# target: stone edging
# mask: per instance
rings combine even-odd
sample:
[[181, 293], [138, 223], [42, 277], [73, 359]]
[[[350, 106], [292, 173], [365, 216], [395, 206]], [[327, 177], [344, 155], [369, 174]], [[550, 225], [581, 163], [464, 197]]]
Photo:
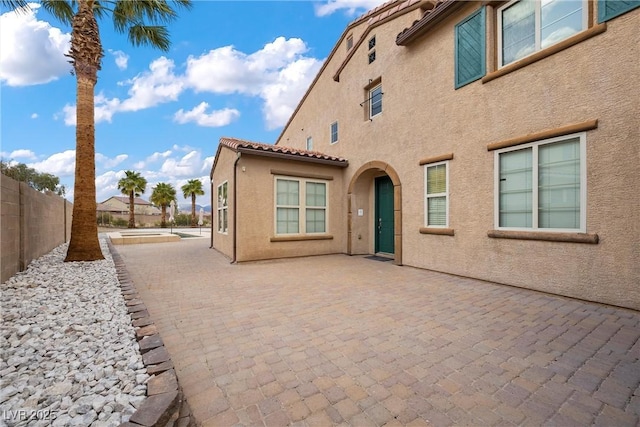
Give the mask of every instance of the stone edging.
[[143, 362], [150, 377], [147, 382], [147, 396], [127, 423], [123, 423], [120, 427], [138, 427], [165, 426], [190, 427], [195, 425], [191, 412], [180, 388], [173, 364], [154, 323], [151, 319], [145, 305], [138, 294], [121, 257], [113, 246], [111, 241], [106, 239], [115, 265], [118, 280], [127, 309], [131, 317]]

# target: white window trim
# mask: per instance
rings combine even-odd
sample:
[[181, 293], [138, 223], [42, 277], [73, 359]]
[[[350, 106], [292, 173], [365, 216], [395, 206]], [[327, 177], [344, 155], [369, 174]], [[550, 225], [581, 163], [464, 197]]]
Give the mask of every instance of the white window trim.
[[[426, 228], [449, 228], [449, 160], [439, 162], [426, 164], [424, 166], [424, 223]], [[446, 180], [446, 191], [443, 193], [427, 194], [428, 183], [427, 176], [427, 168], [435, 166], [441, 165], [445, 164]], [[428, 222], [428, 198], [442, 197], [445, 196], [445, 207], [446, 211], [445, 218], [445, 225], [430, 225]]]
[[[534, 51], [527, 55], [514, 61], [504, 64], [503, 65], [502, 48], [503, 43], [502, 20], [502, 12], [509, 7], [521, 0], [513, 0], [497, 9], [497, 26], [496, 30], [497, 40], [498, 66], [499, 69], [519, 61], [540, 51], [548, 48], [562, 41], [562, 40], [544, 48], [541, 48], [541, 32], [540, 28], [541, 20], [541, 1], [539, 0], [535, 2], [536, 6], [535, 13], [535, 47]], [[575, 34], [577, 34], [588, 29], [589, 5], [589, 0], [582, 0], [582, 30]]]
[[[338, 121], [335, 121], [330, 124], [330, 144], [332, 145], [338, 143], [339, 139], [339, 130]], [[336, 127], [336, 139], [337, 140], [333, 141], [333, 133], [332, 128], [334, 124]]]
[[381, 97], [380, 101], [382, 105], [382, 84], [379, 84], [369, 89], [368, 93], [369, 103], [368, 101], [369, 107], [369, 119], [371, 119], [378, 116], [382, 114], [383, 109], [381, 108], [379, 113], [373, 115], [373, 92], [378, 89], [380, 89], [380, 97]]
[[[510, 147], [495, 151], [494, 158], [494, 226], [496, 230], [530, 231], [533, 232], [555, 232], [559, 233], [574, 232], [586, 233], [587, 182], [586, 163], [586, 132], [581, 132], [542, 140]], [[580, 227], [576, 229], [544, 228], [538, 228], [538, 193], [537, 189], [538, 175], [538, 153], [537, 146], [554, 143], [575, 138], [579, 138], [580, 150]], [[532, 192], [532, 227], [500, 227], [499, 222], [500, 194], [499, 190], [500, 170], [500, 154], [503, 153], [525, 149], [531, 147], [537, 147], [533, 151], [532, 156], [532, 166], [536, 164], [536, 167], [532, 167], [532, 183], [536, 184]]]
[[310, 136], [309, 135], [306, 139], [306, 150], [308, 151], [312, 151], [313, 149], [313, 138]]
[[[217, 209], [218, 230], [216, 231], [220, 234], [228, 235], [228, 181], [225, 181], [223, 182], [217, 186], [216, 198], [216, 202], [218, 202], [218, 195], [221, 187], [225, 186], [226, 184], [227, 190], [227, 205], [222, 207], [218, 206]], [[220, 229], [220, 225], [221, 221], [220, 220], [220, 216], [223, 211], [227, 211], [227, 228], [222, 230]], [[224, 226], [224, 221], [222, 221], [222, 225]]]
[[[328, 234], [329, 226], [329, 185], [328, 181], [316, 179], [304, 178], [299, 178], [281, 175], [275, 175], [273, 183], [274, 201], [274, 208], [273, 225], [274, 235], [279, 237], [290, 236], [309, 236], [324, 235]], [[325, 232], [306, 233], [306, 182], [325, 184]], [[299, 205], [277, 205], [277, 180], [297, 181], [299, 184]], [[277, 233], [277, 209], [280, 208], [294, 208], [298, 209], [298, 217], [299, 229], [298, 233]], [[317, 207], [311, 206], [312, 209], [322, 209], [322, 207]]]

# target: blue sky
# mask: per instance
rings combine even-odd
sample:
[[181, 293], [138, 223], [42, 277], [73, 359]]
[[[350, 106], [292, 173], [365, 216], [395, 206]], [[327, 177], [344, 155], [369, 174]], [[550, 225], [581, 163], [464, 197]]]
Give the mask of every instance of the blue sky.
[[[168, 26], [173, 44], [169, 52], [131, 46], [125, 35], [115, 33], [110, 20], [99, 21], [105, 56], [96, 87], [96, 174], [98, 202], [119, 194], [117, 183], [127, 169], [138, 171], [148, 180], [148, 187], [143, 197], [148, 199], [153, 186], [159, 182], [172, 183], [177, 189], [189, 179], [201, 179], [207, 192], [197, 203], [209, 205], [209, 172], [221, 135], [270, 143], [274, 142], [294, 109], [347, 25], [361, 14], [383, 2], [379, 0], [332, 0], [328, 2], [296, 1], [194, 1], [191, 11], [181, 11], [179, 19]], [[19, 14], [3, 9], [0, 18], [1, 155], [3, 160], [25, 163], [39, 171], [56, 174], [67, 187], [67, 198], [72, 200], [75, 159], [75, 78], [64, 54], [69, 48], [70, 28], [62, 25], [35, 3], [31, 12]], [[179, 203], [189, 202], [179, 196]]]

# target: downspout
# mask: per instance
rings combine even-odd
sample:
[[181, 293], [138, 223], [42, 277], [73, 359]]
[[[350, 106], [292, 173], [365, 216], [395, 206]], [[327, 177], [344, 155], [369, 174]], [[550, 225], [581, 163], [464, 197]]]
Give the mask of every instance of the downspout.
[[237, 152], [237, 157], [234, 163], [233, 182], [233, 259], [231, 260], [231, 264], [236, 263], [237, 259], [237, 196], [237, 166], [239, 161], [241, 157], [241, 152]]

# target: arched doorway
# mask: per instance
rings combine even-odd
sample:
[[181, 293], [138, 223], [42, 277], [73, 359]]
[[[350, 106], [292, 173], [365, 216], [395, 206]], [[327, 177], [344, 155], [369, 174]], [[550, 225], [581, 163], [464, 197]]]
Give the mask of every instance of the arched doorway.
[[358, 254], [379, 253], [392, 256], [396, 265], [402, 265], [402, 209], [401, 184], [397, 173], [387, 162], [377, 161], [372, 161], [365, 164], [356, 171], [351, 180], [348, 189], [348, 233], [347, 252], [352, 255]]

